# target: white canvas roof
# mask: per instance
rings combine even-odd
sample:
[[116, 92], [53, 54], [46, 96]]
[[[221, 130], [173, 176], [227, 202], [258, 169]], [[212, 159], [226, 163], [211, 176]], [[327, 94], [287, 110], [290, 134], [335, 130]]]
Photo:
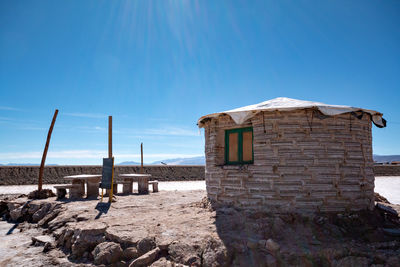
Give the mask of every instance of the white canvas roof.
[[339, 105], [330, 105], [318, 102], [300, 100], [283, 97], [279, 97], [261, 103], [247, 106], [222, 112], [215, 113], [203, 116], [198, 121], [198, 125], [201, 129], [204, 126], [203, 121], [208, 118], [215, 118], [224, 114], [229, 115], [233, 119], [235, 123], [240, 125], [257, 114], [262, 111], [288, 111], [292, 110], [314, 108], [319, 110], [322, 114], [331, 116], [345, 113], [361, 111], [370, 114], [373, 122], [379, 127], [386, 127], [386, 120], [382, 118], [383, 114], [376, 111], [354, 107]]

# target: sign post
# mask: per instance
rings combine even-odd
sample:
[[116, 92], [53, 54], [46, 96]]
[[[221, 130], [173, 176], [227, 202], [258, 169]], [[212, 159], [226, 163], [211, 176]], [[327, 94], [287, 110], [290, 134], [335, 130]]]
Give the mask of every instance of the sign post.
[[56, 109], [49, 129], [45, 146], [44, 151], [42, 157], [39, 173], [38, 184], [38, 191], [40, 192], [42, 189], [43, 177], [44, 171], [44, 167], [46, 158], [49, 145], [53, 129], [56, 119], [58, 113], [58, 109]]

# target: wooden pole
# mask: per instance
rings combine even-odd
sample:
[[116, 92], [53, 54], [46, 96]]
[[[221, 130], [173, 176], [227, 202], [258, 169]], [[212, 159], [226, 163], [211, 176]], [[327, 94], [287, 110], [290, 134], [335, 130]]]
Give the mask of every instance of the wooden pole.
[[[112, 151], [112, 116], [109, 116], [108, 131], [108, 156], [109, 158], [113, 158]], [[112, 161], [112, 170], [111, 189], [109, 195], [109, 203], [111, 203], [113, 198], [113, 187], [114, 181], [113, 183], [114, 173], [114, 158]]]
[[45, 146], [44, 151], [42, 157], [39, 173], [38, 184], [38, 191], [41, 191], [42, 189], [43, 178], [45, 162], [49, 145], [51, 137], [51, 136], [56, 119], [58, 113], [58, 109], [56, 109], [49, 129]]
[[108, 157], [111, 158], [112, 158], [112, 116], [109, 116], [108, 131]]
[[143, 166], [143, 143], [141, 143], [141, 166], [140, 173], [143, 174], [144, 173]]

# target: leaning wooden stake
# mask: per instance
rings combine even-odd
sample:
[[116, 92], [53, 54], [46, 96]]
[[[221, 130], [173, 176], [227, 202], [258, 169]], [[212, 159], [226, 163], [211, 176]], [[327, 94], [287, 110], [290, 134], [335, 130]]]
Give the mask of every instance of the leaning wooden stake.
[[143, 166], [143, 143], [141, 143], [141, 164], [140, 173], [143, 174], [144, 173]]
[[39, 173], [38, 186], [38, 191], [41, 191], [42, 189], [43, 178], [45, 162], [49, 145], [51, 137], [51, 136], [56, 119], [58, 113], [58, 109], [56, 109], [49, 129], [45, 146], [44, 151], [42, 157]]
[[[109, 116], [108, 141], [108, 156], [109, 158], [113, 158], [113, 157], [112, 152], [112, 116]], [[113, 188], [114, 182], [113, 184], [114, 172], [114, 159], [113, 159], [112, 168], [111, 186], [111, 188], [109, 196], [109, 203], [111, 203], [113, 198]]]

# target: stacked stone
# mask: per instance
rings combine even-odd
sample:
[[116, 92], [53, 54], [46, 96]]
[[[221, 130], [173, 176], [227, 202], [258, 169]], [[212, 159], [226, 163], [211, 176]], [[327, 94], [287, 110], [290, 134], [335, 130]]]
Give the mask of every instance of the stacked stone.
[[[162, 181], [181, 181], [204, 180], [204, 167], [199, 165], [169, 165], [165, 166], [161, 165], [144, 165], [144, 172], [152, 175], [152, 179]], [[20, 185], [24, 184], [28, 185], [37, 183], [39, 171], [39, 166], [0, 166], [0, 185]], [[44, 183], [49, 184], [70, 183], [70, 181], [64, 179], [64, 176], [83, 174], [102, 174], [102, 166], [91, 165], [81, 165], [79, 166], [46, 166], [44, 173]], [[115, 178], [120, 174], [133, 173], [140, 173], [140, 166], [136, 165], [115, 165]]]
[[[237, 125], [229, 116], [225, 115], [208, 121], [205, 126], [206, 181], [208, 196], [217, 203], [230, 204], [241, 207], [258, 208], [264, 208], [268, 210], [285, 212], [292, 211], [350, 211], [372, 208], [374, 203], [374, 180], [372, 150], [371, 123], [370, 116], [366, 114], [360, 119], [349, 113], [333, 116], [324, 116], [317, 111], [311, 109], [280, 112], [261, 112], [242, 125]], [[253, 141], [254, 163], [243, 165], [224, 165], [225, 130], [243, 127], [253, 127]]]

